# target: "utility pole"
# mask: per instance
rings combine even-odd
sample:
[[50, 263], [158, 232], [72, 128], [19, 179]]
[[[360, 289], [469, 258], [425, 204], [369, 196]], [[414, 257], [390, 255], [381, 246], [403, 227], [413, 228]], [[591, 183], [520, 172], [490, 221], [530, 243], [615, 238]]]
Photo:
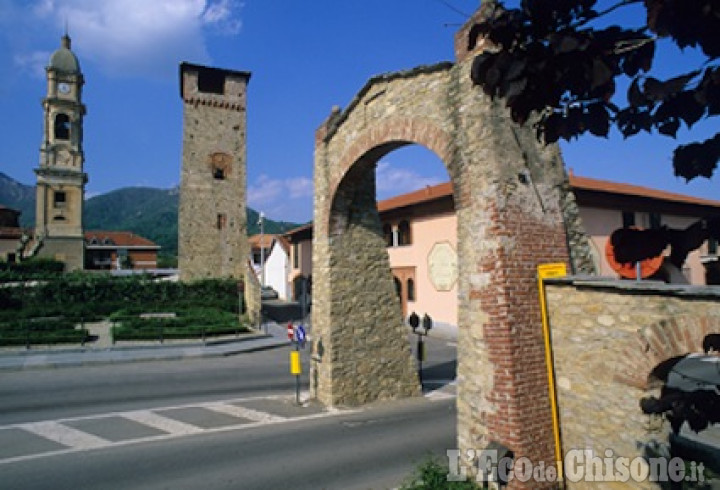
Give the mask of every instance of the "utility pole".
[[258, 223], [260, 227], [260, 249], [261, 257], [260, 261], [261, 273], [261, 286], [265, 287], [265, 259], [264, 236], [264, 212], [260, 211]]

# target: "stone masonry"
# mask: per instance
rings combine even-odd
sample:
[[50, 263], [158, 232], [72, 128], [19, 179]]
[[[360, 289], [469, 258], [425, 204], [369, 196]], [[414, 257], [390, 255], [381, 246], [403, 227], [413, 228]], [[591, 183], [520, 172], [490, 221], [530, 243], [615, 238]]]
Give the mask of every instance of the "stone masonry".
[[536, 277], [536, 265], [547, 262], [568, 262], [569, 255], [563, 219], [567, 199], [563, 190], [565, 175], [558, 148], [539, 145], [531, 128], [515, 126], [501, 102], [489, 100], [469, 79], [473, 53], [467, 52], [467, 33], [476, 16], [456, 36], [457, 63], [443, 63], [371, 78], [343, 112], [336, 107], [316, 132], [313, 266], [314, 282], [313, 310], [314, 336], [311, 390], [320, 401], [332, 405], [355, 405], [379, 399], [413, 395], [419, 392], [400, 306], [392, 289], [392, 280], [375, 205], [374, 170], [379, 158], [405, 144], [417, 143], [435, 152], [445, 164], [453, 184], [458, 220], [459, 276], [458, 404], [458, 442], [460, 450], [481, 449], [494, 440], [510, 448], [516, 456], [551, 463], [555, 460]]
[[234, 71], [183, 63], [180, 67], [181, 96], [184, 104], [183, 152], [179, 212], [179, 266], [182, 281], [223, 277], [243, 278], [247, 272], [248, 249], [246, 214], [246, 91], [250, 76], [249, 72]]
[[[614, 456], [635, 457], [648, 455], [647, 451], [658, 445], [667, 445], [668, 427], [661, 419], [644, 415], [639, 408], [640, 398], [657, 394], [658, 389], [651, 374], [660, 363], [673, 357], [702, 352], [702, 341], [708, 333], [720, 333], [720, 292], [717, 288], [664, 285], [658, 283], [626, 281], [592, 281], [569, 278], [565, 280], [553, 280], [546, 288], [550, 319], [563, 451], [591, 449], [598, 457], [605, 457], [605, 450], [611, 450]], [[578, 482], [570, 484], [569, 488], [603, 489], [618, 488], [619, 483]], [[622, 487], [657, 488], [650, 482], [630, 482]]]

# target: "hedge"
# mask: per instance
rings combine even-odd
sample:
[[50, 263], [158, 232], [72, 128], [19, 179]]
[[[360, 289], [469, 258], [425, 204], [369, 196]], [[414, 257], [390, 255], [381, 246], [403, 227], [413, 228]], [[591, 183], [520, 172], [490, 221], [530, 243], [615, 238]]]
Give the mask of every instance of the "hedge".
[[88, 339], [89, 333], [86, 328], [75, 328], [75, 322], [66, 317], [51, 318], [21, 319], [10, 322], [6, 321], [0, 322], [0, 345], [52, 344], [61, 343], [82, 343]]
[[102, 318], [129, 305], [140, 305], [143, 310], [188, 308], [199, 305], [237, 314], [240, 304], [237, 281], [229, 279], [211, 279], [188, 283], [164, 281], [155, 281], [147, 276], [116, 277], [83, 273], [69, 274], [34, 285], [21, 284], [0, 286], [0, 322], [4, 318], [20, 316], [54, 316], [59, 314], [76, 319], [83, 318], [89, 320]]
[[196, 338], [207, 336], [233, 334], [248, 331], [247, 327], [241, 324], [236, 314], [208, 308], [197, 308], [177, 311], [177, 316], [172, 318], [163, 318], [155, 317], [145, 318], [138, 315], [129, 315], [127, 310], [115, 313], [110, 318], [115, 324], [111, 329], [113, 340], [138, 340], [161, 339]]

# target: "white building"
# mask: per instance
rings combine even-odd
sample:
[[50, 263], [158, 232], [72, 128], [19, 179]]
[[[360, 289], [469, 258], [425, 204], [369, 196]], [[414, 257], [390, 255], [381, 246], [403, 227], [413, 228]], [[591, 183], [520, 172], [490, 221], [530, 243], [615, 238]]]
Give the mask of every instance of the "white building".
[[290, 245], [287, 239], [279, 235], [254, 235], [249, 238], [253, 265], [259, 281], [265, 286], [271, 287], [278, 293], [279, 299], [290, 300], [292, 297], [290, 286], [288, 279], [290, 274], [290, 260], [289, 255], [290, 249]]

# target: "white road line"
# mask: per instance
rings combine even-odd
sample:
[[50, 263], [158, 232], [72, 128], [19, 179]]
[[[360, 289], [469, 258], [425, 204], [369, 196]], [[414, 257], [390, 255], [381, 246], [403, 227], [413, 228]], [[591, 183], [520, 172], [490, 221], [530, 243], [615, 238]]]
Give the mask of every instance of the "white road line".
[[262, 412], [247, 408], [229, 404], [219, 403], [211, 403], [209, 404], [202, 405], [202, 407], [216, 412], [247, 419], [258, 422], [269, 423], [283, 420], [286, 418], [268, 413]]
[[425, 398], [433, 400], [442, 400], [456, 398], [456, 394], [452, 393], [443, 392], [438, 390], [439, 391], [433, 391], [425, 395]]
[[33, 433], [42, 437], [76, 449], [86, 449], [106, 446], [111, 444], [111, 441], [89, 434], [68, 426], [52, 421], [23, 424], [18, 426], [27, 431]]
[[149, 410], [127, 412], [120, 414], [120, 416], [141, 424], [152, 427], [173, 435], [181, 435], [198, 433], [205, 430], [199, 427], [162, 416]]

